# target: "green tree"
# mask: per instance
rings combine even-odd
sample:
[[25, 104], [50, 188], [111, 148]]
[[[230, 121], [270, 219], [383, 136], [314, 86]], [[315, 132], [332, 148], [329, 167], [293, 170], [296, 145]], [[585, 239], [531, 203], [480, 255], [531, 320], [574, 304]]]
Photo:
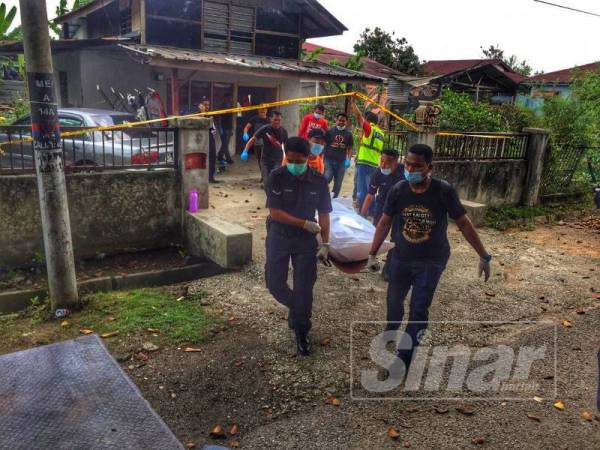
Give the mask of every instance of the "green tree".
[[491, 45], [486, 50], [482, 45], [481, 48], [484, 56], [489, 59], [495, 59], [503, 61], [506, 64], [513, 70], [518, 73], [524, 76], [530, 76], [533, 70], [526, 60], [519, 61], [517, 56], [513, 54], [509, 57], [505, 56], [504, 52], [497, 43], [496, 45]]
[[500, 131], [505, 131], [502, 117], [499, 113], [492, 110], [489, 104], [482, 102], [475, 103], [472, 98], [468, 94], [456, 92], [446, 88], [438, 101], [434, 102], [441, 107], [442, 111], [438, 118], [438, 123], [441, 129], [460, 131], [487, 131], [491, 132]]
[[360, 38], [354, 46], [354, 49], [357, 54], [368, 57], [389, 67], [408, 74], [415, 75], [419, 73], [421, 69], [421, 64], [412, 46], [410, 46], [405, 38], [395, 38], [395, 32], [389, 33], [377, 27], [373, 30], [367, 28], [361, 33]]
[[0, 5], [0, 40], [16, 40], [20, 39], [21, 34], [20, 27], [15, 28], [9, 32], [15, 18], [17, 11], [16, 5], [14, 6], [7, 12], [7, 6], [3, 1]]

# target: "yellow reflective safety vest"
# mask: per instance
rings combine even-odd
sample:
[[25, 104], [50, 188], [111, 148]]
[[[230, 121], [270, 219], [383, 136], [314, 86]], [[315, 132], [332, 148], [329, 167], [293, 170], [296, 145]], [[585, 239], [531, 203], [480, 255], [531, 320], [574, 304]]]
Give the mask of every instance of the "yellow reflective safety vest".
[[379, 166], [381, 154], [384, 148], [384, 133], [382, 129], [371, 123], [371, 134], [367, 137], [363, 134], [361, 145], [358, 152], [357, 159], [357, 164], [364, 164], [376, 167]]

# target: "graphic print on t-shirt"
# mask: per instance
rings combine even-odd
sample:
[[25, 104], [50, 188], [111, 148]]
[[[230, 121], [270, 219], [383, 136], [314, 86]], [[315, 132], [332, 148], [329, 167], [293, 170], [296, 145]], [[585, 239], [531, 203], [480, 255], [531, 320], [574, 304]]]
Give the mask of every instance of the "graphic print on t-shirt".
[[417, 205], [411, 205], [403, 209], [402, 214], [404, 224], [402, 234], [407, 241], [414, 244], [418, 244], [426, 241], [429, 239], [431, 230], [436, 224], [431, 211], [427, 208]]

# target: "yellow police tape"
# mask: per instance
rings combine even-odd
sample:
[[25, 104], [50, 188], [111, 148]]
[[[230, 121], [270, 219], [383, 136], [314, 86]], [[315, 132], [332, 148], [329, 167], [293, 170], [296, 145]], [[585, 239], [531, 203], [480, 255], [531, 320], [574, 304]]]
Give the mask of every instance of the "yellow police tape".
[[[229, 108], [213, 111], [193, 113], [192, 114], [171, 116], [163, 118], [152, 119], [134, 122], [127, 122], [122, 124], [85, 128], [80, 130], [61, 133], [61, 137], [72, 137], [84, 135], [88, 133], [126, 129], [146, 125], [165, 122], [165, 121], [217, 116], [219, 115], [241, 113], [266, 108], [271, 108], [298, 103], [308, 103], [322, 100], [339, 98], [344, 97], [356, 97], [366, 102], [373, 104], [408, 128], [418, 132], [423, 131], [414, 124], [391, 111], [384, 106], [365, 95], [359, 92], [352, 92], [327, 95], [304, 97], [259, 104], [251, 106]], [[9, 141], [0, 143], [0, 154], [3, 153], [2, 146], [34, 141], [32, 137], [28, 137], [14, 141]], [[511, 139], [507, 136], [482, 135], [469, 135], [469, 136], [492, 139]], [[442, 132], [438, 132], [437, 135], [442, 136], [460, 136], [465, 135], [460, 133]]]

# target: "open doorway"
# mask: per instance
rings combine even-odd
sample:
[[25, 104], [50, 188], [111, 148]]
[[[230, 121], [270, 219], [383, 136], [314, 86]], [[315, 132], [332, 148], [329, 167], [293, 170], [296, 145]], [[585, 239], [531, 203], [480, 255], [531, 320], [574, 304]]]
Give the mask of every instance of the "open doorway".
[[[241, 106], [253, 106], [263, 103], [272, 102], [277, 100], [277, 88], [254, 87], [238, 86], [238, 101]], [[248, 112], [242, 113], [241, 117], [238, 116], [235, 136], [236, 148], [241, 148], [244, 144], [242, 138], [244, 128], [250, 118], [257, 114], [257, 111], [250, 111]]]

